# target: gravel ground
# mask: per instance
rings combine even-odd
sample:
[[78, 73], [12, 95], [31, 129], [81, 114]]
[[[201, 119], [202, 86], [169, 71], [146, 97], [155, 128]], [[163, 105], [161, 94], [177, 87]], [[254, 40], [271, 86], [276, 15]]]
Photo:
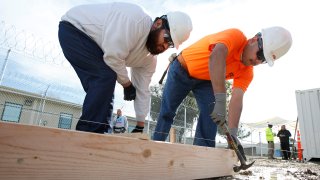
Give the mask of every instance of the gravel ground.
[[241, 171], [235, 175], [230, 177], [226, 177], [216, 178], [215, 179], [223, 180], [230, 179], [243, 180], [241, 179], [250, 180], [260, 179], [263, 180], [293, 180], [297, 179], [302, 180], [320, 180], [320, 162], [300, 162], [293, 160], [287, 161], [279, 159], [270, 160], [265, 158], [254, 158], [247, 160], [250, 162], [255, 159], [254, 165], [245, 171]]

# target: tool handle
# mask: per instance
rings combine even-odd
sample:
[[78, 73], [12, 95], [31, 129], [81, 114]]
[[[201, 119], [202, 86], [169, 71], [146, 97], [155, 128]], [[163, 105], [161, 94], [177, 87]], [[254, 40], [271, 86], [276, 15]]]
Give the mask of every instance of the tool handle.
[[165, 76], [165, 74], [166, 76], [170, 63], [164, 72], [160, 80], [159, 79], [159, 84], [162, 84], [163, 81]]
[[241, 164], [245, 164], [246, 162], [239, 150], [234, 140], [229, 132], [228, 128], [226, 124], [225, 123], [222, 127], [227, 137], [227, 139], [229, 143], [232, 147], [236, 153], [237, 156], [241, 163]]

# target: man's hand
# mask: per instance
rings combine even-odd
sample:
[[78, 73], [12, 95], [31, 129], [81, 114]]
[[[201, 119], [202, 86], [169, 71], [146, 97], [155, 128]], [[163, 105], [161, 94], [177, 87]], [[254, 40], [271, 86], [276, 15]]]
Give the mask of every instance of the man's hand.
[[211, 117], [212, 119], [217, 125], [222, 126], [226, 121], [226, 93], [218, 93], [216, 94], [215, 95], [215, 104], [213, 112], [211, 113]]
[[136, 94], [136, 90], [134, 86], [133, 87], [132, 82], [128, 87], [124, 87], [124, 100], [128, 101], [135, 100]]

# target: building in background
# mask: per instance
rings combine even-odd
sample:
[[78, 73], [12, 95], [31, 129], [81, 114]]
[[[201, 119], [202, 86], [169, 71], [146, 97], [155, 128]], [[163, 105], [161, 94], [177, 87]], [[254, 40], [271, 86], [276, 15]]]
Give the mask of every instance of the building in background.
[[[31, 125], [45, 126], [54, 128], [58, 128], [74, 130], [77, 123], [81, 114], [82, 105], [76, 104], [53, 98], [39, 94], [32, 93], [24, 91], [3, 86], [0, 86], [0, 121], [12, 122]], [[129, 125], [129, 131], [135, 127], [135, 122], [133, 117], [127, 117]]]

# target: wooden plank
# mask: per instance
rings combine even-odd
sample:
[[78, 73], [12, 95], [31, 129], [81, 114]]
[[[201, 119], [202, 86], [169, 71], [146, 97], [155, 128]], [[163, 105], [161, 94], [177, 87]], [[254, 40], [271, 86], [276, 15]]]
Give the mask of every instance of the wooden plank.
[[150, 141], [125, 137], [116, 136], [105, 134], [98, 134], [35, 126], [0, 122], [0, 179], [91, 179], [180, 179], [197, 179], [224, 176], [233, 174], [233, 165], [237, 160], [235, 153], [231, 150], [214, 148], [201, 147], [197, 146]]
[[111, 135], [116, 136], [126, 137], [139, 139], [146, 140], [150, 140], [150, 138], [148, 134], [144, 133], [115, 133]]

